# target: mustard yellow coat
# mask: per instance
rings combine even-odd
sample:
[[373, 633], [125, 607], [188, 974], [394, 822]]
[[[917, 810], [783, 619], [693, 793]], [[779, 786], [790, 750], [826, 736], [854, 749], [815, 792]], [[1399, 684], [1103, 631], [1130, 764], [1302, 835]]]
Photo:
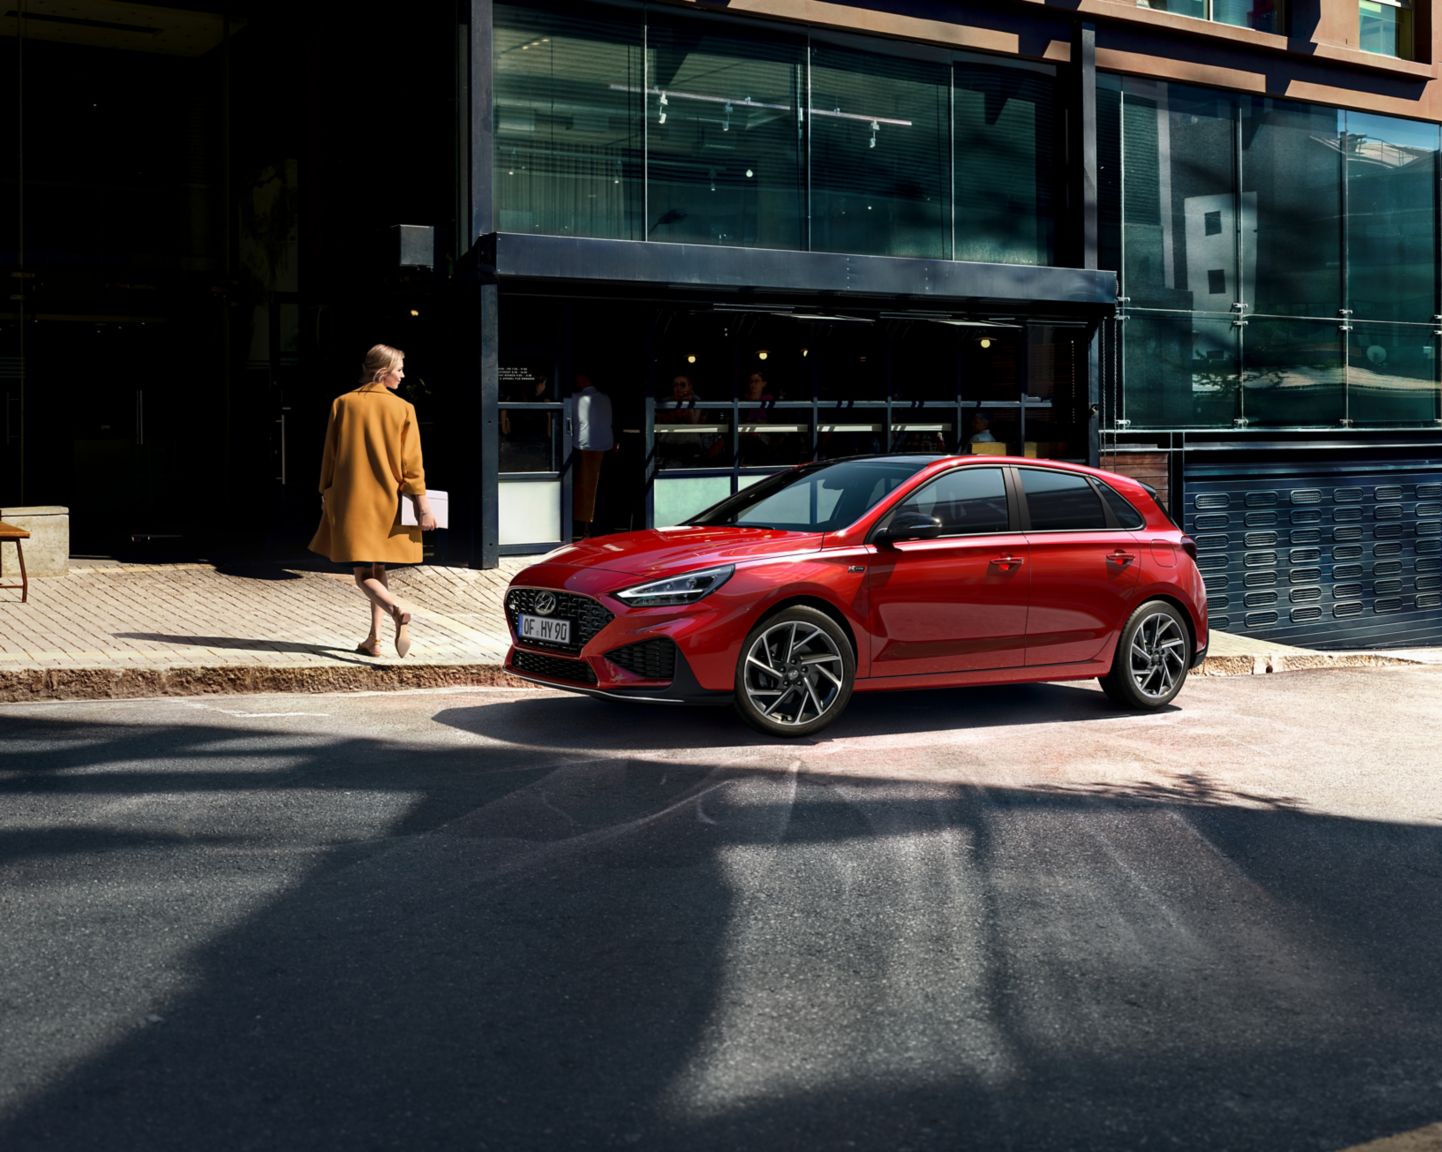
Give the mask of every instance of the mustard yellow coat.
[[420, 563], [422, 559], [421, 528], [400, 524], [400, 499], [426, 493], [421, 446], [414, 406], [380, 383], [371, 383], [337, 397], [331, 406], [320, 477], [320, 489], [324, 504], [321, 520], [309, 549], [339, 563]]

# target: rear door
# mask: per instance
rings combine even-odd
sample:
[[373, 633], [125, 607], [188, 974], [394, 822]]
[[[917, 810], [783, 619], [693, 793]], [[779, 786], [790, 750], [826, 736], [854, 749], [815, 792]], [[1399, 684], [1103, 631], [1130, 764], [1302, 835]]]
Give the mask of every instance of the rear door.
[[1129, 613], [1132, 591], [1138, 584], [1142, 557], [1134, 535], [1120, 527], [1087, 475], [1056, 469], [1017, 467], [1016, 472], [1027, 522], [1026, 539], [1032, 570], [1026, 665], [1062, 665], [1096, 660], [1106, 652]]
[[902, 541], [879, 548], [872, 558], [868, 577], [873, 652], [872, 675], [879, 677], [939, 674], [1019, 667], [1024, 664], [1029, 577], [1026, 538], [1014, 529], [1003, 468], [967, 465], [943, 474], [907, 498], [891, 515], [914, 511], [936, 516], [943, 522], [941, 538]]

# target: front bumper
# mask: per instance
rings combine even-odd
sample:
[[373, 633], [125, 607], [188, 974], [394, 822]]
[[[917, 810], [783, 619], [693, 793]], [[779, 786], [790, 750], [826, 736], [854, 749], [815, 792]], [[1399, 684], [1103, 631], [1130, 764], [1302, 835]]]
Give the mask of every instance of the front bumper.
[[[506, 593], [505, 606], [512, 642], [505, 661], [505, 671], [529, 682], [564, 690], [618, 699], [683, 703], [729, 703], [731, 691], [702, 685], [692, 665], [688, 639], [707, 659], [705, 643], [695, 645], [695, 638], [705, 634], [705, 614], [652, 611], [614, 613], [597, 597], [570, 591], [532, 587], [513, 587]], [[534, 611], [538, 594], [548, 591], [556, 600], [554, 615], [570, 620], [572, 643], [560, 644], [520, 638], [518, 616], [524, 611]], [[712, 682], [716, 683], [716, 669], [712, 667]]]

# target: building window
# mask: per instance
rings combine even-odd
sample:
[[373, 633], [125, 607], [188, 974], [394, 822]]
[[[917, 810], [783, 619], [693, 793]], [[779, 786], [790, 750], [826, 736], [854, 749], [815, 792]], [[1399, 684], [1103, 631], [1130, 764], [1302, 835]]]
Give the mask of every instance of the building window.
[[1413, 56], [1413, 20], [1410, 0], [1359, 0], [1359, 43], [1362, 50], [1410, 60]]
[[1276, 34], [1286, 34], [1281, 0], [1137, 0], [1137, 6]]

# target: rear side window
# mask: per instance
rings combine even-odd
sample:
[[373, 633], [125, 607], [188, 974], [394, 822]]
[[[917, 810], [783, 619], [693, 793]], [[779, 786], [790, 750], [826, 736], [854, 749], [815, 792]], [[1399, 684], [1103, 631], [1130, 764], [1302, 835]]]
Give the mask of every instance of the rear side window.
[[962, 467], [946, 473], [915, 493], [896, 509], [893, 515], [903, 512], [919, 512], [940, 518], [943, 536], [1009, 531], [1009, 515], [1003, 474], [1001, 468], [983, 467]]
[[1070, 530], [1101, 530], [1109, 527], [1102, 502], [1086, 476], [1025, 468], [1020, 471], [1032, 531]]
[[1110, 508], [1120, 527], [1131, 530], [1140, 529], [1146, 524], [1140, 512], [1123, 496], [1104, 482], [1099, 480], [1095, 482], [1105, 501]]

